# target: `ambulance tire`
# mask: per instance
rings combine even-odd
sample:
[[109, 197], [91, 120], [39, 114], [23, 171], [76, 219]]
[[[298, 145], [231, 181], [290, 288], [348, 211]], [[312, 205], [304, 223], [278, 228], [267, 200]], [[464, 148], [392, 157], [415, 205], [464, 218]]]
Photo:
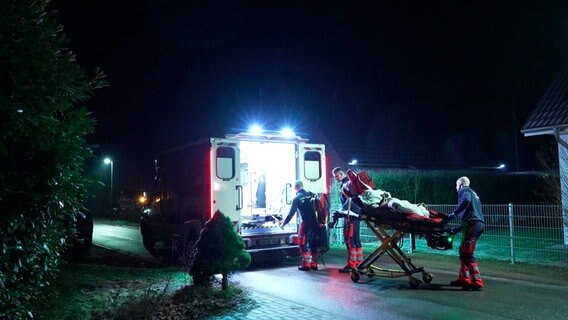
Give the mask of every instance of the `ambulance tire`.
[[152, 239], [148, 232], [146, 224], [141, 224], [141, 232], [142, 236], [143, 244], [145, 248], [150, 254], [156, 258], [158, 258], [158, 253], [156, 249], [155, 250], [155, 245], [156, 241]]
[[158, 253], [156, 249], [155, 248], [155, 241], [147, 239], [147, 237], [143, 237], [143, 244], [147, 251], [153, 256], [157, 258], [158, 258]]

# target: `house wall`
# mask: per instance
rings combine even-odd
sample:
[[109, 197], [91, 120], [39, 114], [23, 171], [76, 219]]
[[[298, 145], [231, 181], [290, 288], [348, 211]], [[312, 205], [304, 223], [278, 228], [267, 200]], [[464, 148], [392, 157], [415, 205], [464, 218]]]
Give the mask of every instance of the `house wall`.
[[[568, 149], [559, 143], [558, 146], [559, 162], [560, 176], [560, 180], [562, 195], [562, 202], [564, 218], [564, 244], [568, 246]], [[568, 142], [568, 133], [560, 136], [563, 141]]]

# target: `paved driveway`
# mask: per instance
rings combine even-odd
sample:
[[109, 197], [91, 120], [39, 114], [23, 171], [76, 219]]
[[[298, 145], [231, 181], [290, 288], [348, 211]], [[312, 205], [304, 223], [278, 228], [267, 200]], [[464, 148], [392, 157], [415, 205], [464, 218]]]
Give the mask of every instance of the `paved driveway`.
[[[485, 291], [478, 292], [465, 291], [444, 286], [456, 277], [457, 260], [444, 264], [437, 263], [435, 269], [428, 265], [428, 259], [418, 256], [412, 261], [418, 266], [423, 266], [435, 276], [433, 282], [416, 289], [409, 288], [407, 278], [368, 278], [363, 276], [358, 283], [353, 283], [347, 274], [339, 274], [336, 269], [344, 265], [344, 258], [336, 255], [324, 255], [327, 266], [318, 271], [302, 272], [297, 270], [296, 266], [284, 266], [259, 269], [236, 273], [232, 279], [243, 287], [249, 289], [258, 304], [257, 308], [246, 314], [237, 314], [224, 318], [229, 319], [299, 319], [303, 318], [340, 319], [542, 319], [568, 319], [568, 286], [555, 283], [554, 279], [544, 282], [540, 279], [525, 277], [520, 281], [484, 267], [483, 262], [479, 263], [486, 283]], [[102, 246], [146, 258], [153, 259], [144, 249], [138, 228], [135, 224], [116, 223], [105, 221], [95, 221], [94, 242]], [[387, 256], [380, 259], [382, 267], [397, 268]]]

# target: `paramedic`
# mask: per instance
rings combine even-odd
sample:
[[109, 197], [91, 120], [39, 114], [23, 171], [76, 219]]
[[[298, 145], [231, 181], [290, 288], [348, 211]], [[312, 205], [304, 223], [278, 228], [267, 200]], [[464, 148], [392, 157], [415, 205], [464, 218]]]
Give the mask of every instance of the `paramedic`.
[[302, 271], [318, 270], [317, 260], [318, 256], [317, 247], [315, 243], [315, 233], [318, 228], [318, 224], [316, 220], [316, 214], [311, 202], [311, 200], [314, 194], [303, 189], [303, 183], [299, 180], [295, 182], [294, 189], [297, 191], [296, 196], [293, 200], [290, 210], [287, 216], [281, 226], [282, 230], [286, 224], [287, 225], [296, 213], [296, 211], [299, 211], [302, 221], [298, 233], [299, 242], [302, 262], [298, 269]]
[[[359, 263], [363, 260], [363, 254], [360, 236], [360, 220], [353, 218], [344, 218], [344, 239], [347, 249], [347, 265], [339, 270], [340, 273], [349, 273], [351, 270], [356, 268]], [[352, 194], [349, 192], [350, 180], [341, 167], [335, 167], [332, 171], [334, 178], [341, 183], [340, 195], [340, 199], [344, 210], [349, 210], [359, 214], [359, 207], [354, 203], [349, 204]]]
[[475, 191], [470, 188], [470, 179], [464, 176], [456, 180], [456, 189], [458, 193], [458, 207], [449, 216], [449, 220], [457, 216], [461, 218], [461, 225], [447, 230], [450, 234], [456, 234], [461, 231], [462, 233], [462, 239], [459, 251], [461, 265], [459, 272], [458, 279], [451, 282], [451, 286], [460, 286], [464, 289], [479, 290], [484, 286], [474, 254], [476, 242], [480, 236], [484, 231], [485, 224], [480, 200]]

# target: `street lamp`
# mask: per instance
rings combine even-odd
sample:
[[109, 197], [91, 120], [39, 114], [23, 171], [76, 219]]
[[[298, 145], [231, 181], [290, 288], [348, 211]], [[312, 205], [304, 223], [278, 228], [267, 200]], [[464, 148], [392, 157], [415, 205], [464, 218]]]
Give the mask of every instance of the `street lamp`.
[[109, 163], [110, 165], [110, 203], [111, 209], [112, 211], [113, 203], [113, 161], [109, 158], [108, 157], [104, 159], [104, 163], [108, 165]]
[[497, 170], [503, 170], [507, 167], [505, 163], [500, 163], [499, 165], [495, 166], [480, 166], [470, 167], [473, 169], [478, 169]]

